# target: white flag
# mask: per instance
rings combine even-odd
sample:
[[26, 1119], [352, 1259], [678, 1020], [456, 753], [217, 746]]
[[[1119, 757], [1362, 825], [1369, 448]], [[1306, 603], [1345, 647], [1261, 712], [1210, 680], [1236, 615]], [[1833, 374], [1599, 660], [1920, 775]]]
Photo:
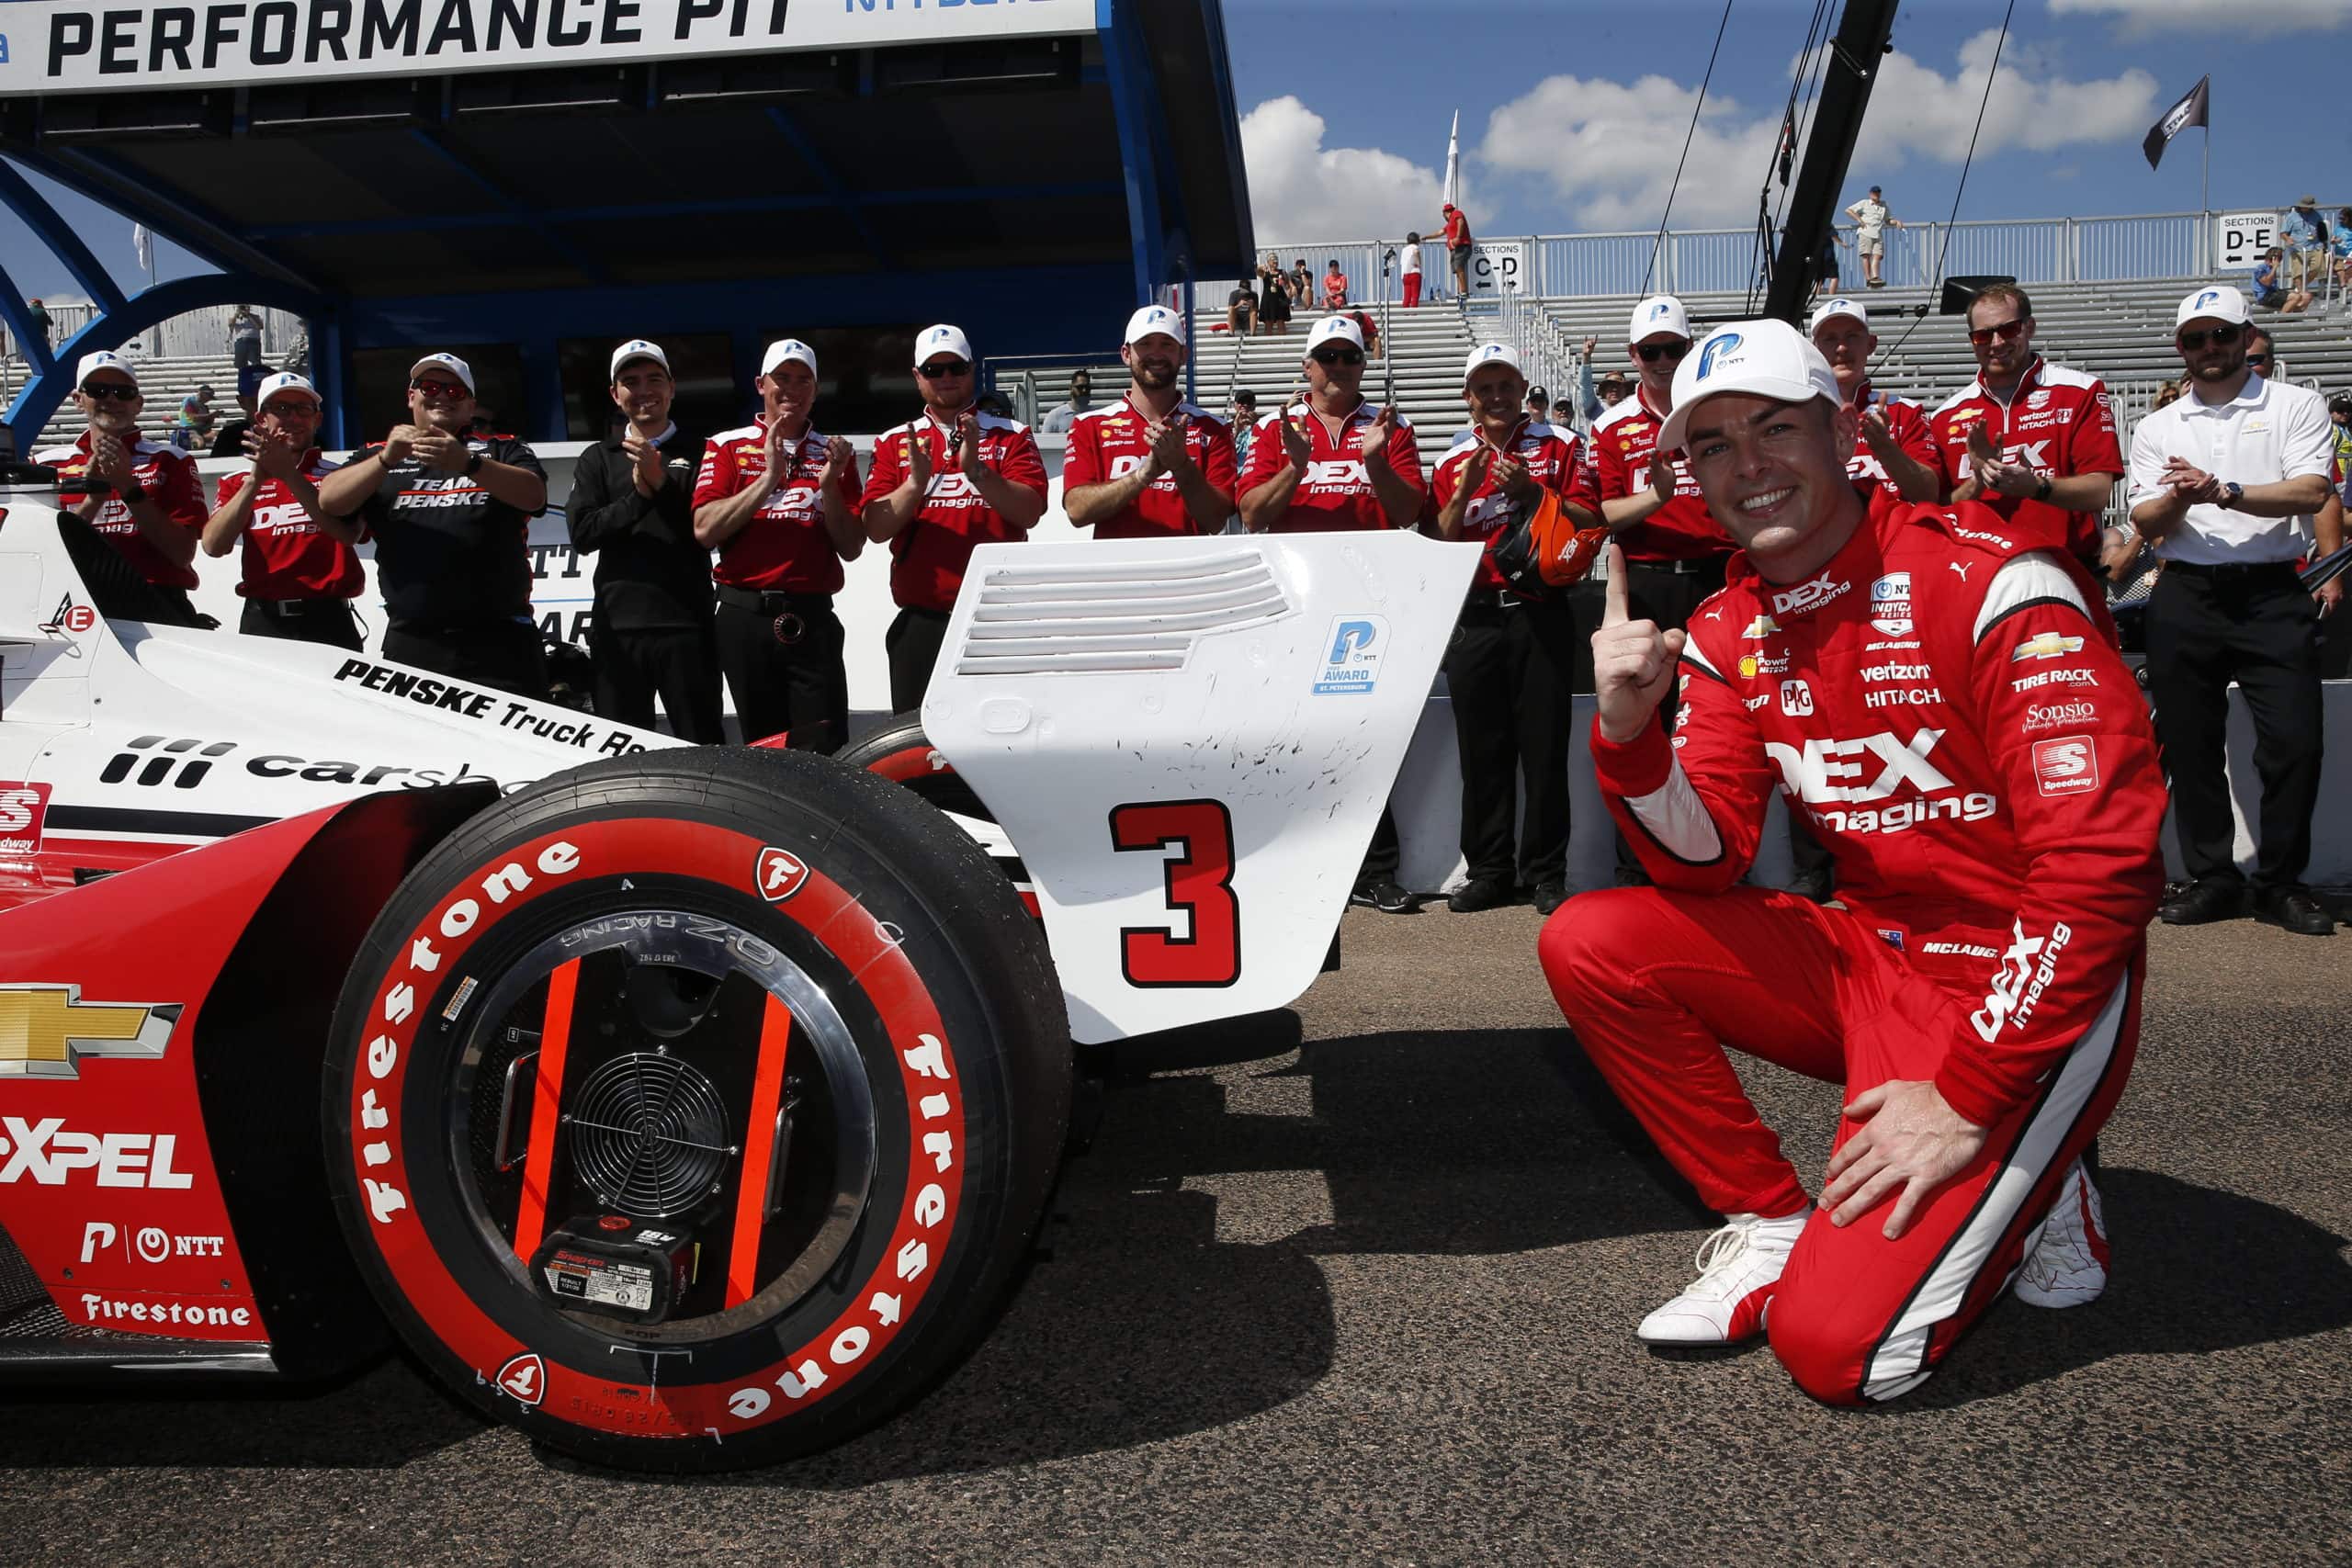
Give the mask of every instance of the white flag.
[[153, 266], [152, 234], [143, 225], [135, 223], [132, 235], [132, 242], [137, 261], [142, 269], [152, 274]]
[[1453, 114], [1446, 165], [1443, 199], [1446, 203], [1459, 208], [1461, 201], [1460, 171], [1458, 141], [1459, 115], [1458, 108]]

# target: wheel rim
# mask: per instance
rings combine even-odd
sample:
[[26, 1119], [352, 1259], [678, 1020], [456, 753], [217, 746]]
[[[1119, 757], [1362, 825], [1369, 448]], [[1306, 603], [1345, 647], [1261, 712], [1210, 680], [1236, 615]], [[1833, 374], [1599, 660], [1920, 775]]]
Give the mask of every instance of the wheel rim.
[[[483, 993], [470, 1008], [462, 979], [448, 1008], [471, 1013], [453, 1058], [447, 1159], [471, 1231], [517, 1289], [594, 1332], [664, 1344], [719, 1339], [778, 1316], [820, 1283], [851, 1247], [867, 1210], [877, 1161], [878, 1122], [865, 1053], [820, 980], [758, 935], [726, 918], [678, 908], [639, 908], [557, 924], [492, 976], [474, 976]], [[701, 1243], [694, 1282], [668, 1321], [646, 1325], [555, 1303], [539, 1292], [527, 1269], [535, 1201], [542, 1235], [591, 1206], [689, 1230]], [[543, 1128], [540, 1073], [555, 1049], [558, 992], [568, 990], [555, 1122]], [[767, 1169], [751, 1169], [763, 1145], [753, 1123], [769, 1124]], [[769, 1039], [779, 1008], [789, 1022], [783, 1040]], [[781, 1054], [782, 1073], [763, 1073], [770, 1049]]]

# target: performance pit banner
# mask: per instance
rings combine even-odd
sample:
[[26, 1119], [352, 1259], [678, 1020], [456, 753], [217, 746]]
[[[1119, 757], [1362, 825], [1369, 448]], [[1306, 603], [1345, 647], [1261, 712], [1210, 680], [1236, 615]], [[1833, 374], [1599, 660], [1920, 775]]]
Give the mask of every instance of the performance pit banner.
[[807, 51], [1090, 33], [1096, 29], [1096, 0], [210, 0], [207, 3], [107, 6], [84, 0], [17, 0], [0, 6], [0, 97], [57, 92], [315, 83], [320, 76], [402, 75]]

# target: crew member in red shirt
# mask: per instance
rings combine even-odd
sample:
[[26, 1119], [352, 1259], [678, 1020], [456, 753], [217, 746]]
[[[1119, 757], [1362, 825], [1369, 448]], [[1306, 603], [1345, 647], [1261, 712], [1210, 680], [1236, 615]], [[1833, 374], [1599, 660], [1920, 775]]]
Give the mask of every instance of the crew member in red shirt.
[[847, 439], [817, 433], [811, 421], [819, 377], [816, 351], [801, 340], [787, 338], [768, 344], [756, 382], [763, 410], [754, 424], [720, 433], [706, 447], [693, 499], [695, 540], [719, 552], [716, 570], [718, 653], [747, 742], [788, 731], [788, 746], [831, 753], [846, 740], [848, 704], [843, 631], [832, 604], [843, 583], [842, 562], [857, 558], [865, 544], [855, 456]]
[[1078, 414], [1069, 433], [1063, 472], [1065, 514], [1074, 526], [1092, 528], [1099, 538], [1127, 538], [1218, 533], [1234, 512], [1236, 467], [1233, 434], [1225, 423], [1182, 398], [1179, 386], [1187, 354], [1182, 318], [1164, 306], [1139, 308], [1129, 319], [1120, 356], [1130, 369], [1131, 386], [1121, 401]]
[[129, 360], [103, 349], [80, 359], [72, 400], [89, 422], [86, 430], [70, 446], [36, 451], [33, 462], [55, 469], [61, 479], [87, 484], [87, 494], [61, 497], [61, 508], [87, 523], [131, 563], [160, 597], [191, 625], [198, 618], [186, 593], [198, 583], [192, 564], [207, 516], [193, 458], [176, 447], [142, 439], [137, 427], [143, 400]]
[[1914, 401], [1873, 389], [1869, 378], [1869, 363], [1878, 345], [1863, 302], [1840, 296], [1826, 300], [1814, 311], [1808, 327], [1813, 342], [1833, 368], [1847, 406], [1856, 410], [1860, 432], [1848, 471], [1860, 486], [1873, 486], [1890, 499], [1923, 503], [1939, 501], [1943, 482], [1924, 411]]
[[977, 367], [968, 339], [958, 327], [943, 323], [926, 329], [916, 338], [914, 366], [924, 412], [882, 435], [875, 444], [874, 467], [864, 494], [864, 524], [868, 539], [893, 547], [892, 592], [900, 611], [887, 635], [893, 710], [901, 714], [920, 707], [939, 654], [949, 617], [974, 548], [985, 542], [1022, 542], [1045, 511], [1049, 482], [1035, 440], [1024, 424], [974, 410]]
[[[1356, 322], [1341, 315], [1320, 319], [1309, 334], [1302, 369], [1308, 395], [1304, 408], [1286, 406], [1261, 421], [1252, 437], [1249, 467], [1240, 479], [1240, 518], [1252, 532], [1351, 531], [1414, 526], [1426, 497], [1412, 425], [1391, 405], [1374, 411], [1359, 391], [1365, 367], [1364, 343]], [[1417, 900], [1397, 881], [1401, 850], [1392, 812], [1383, 807], [1352, 895], [1353, 901], [1389, 913], [1413, 913]]]
[[[1454, 913], [1475, 912], [1511, 902], [1521, 883], [1531, 886], [1538, 911], [1547, 915], [1566, 900], [1566, 861], [1570, 822], [1568, 767], [1577, 640], [1575, 614], [1566, 596], [1526, 598], [1508, 588], [1491, 558], [1495, 542], [1516, 512], [1535, 505], [1545, 490], [1558, 496], [1579, 527], [1600, 527], [1599, 505], [1575, 434], [1524, 412], [1527, 383], [1510, 345], [1493, 341], [1473, 348], [1465, 363], [1463, 396], [1474, 421], [1433, 470], [1434, 530], [1440, 538], [1481, 540], [1486, 549], [1447, 650], [1445, 664], [1462, 778], [1461, 844], [1469, 879], [1448, 901]], [[1519, 817], [1515, 773], [1526, 807], [1515, 853], [1513, 828]]]
[[224, 476], [218, 483], [215, 510], [204, 526], [200, 542], [207, 556], [222, 557], [242, 541], [242, 577], [238, 591], [244, 603], [239, 627], [243, 634], [326, 644], [357, 652], [364, 642], [350, 603], [364, 589], [364, 571], [354, 548], [363, 536], [357, 524], [324, 513], [316, 486], [332, 468], [314, 442], [322, 412], [313, 385], [299, 375], [280, 371], [257, 387], [255, 419], [242, 441], [253, 466], [246, 474]]
[[[1597, 694], [1591, 752], [1604, 799], [1640, 844], [1658, 886], [1580, 896], [1546, 924], [1538, 954], [1578, 1043], [1667, 1157], [1726, 1223], [1701, 1249], [1699, 1279], [1640, 1322], [1643, 1341], [1683, 1347], [1733, 1344], [1762, 1335], [1802, 1389], [1833, 1404], [1892, 1400], [1917, 1387], [2003, 1292], [2044, 1308], [2092, 1302], [2107, 1285], [2105, 1216], [2083, 1156], [2117, 1102], [2132, 1064], [2166, 795], [2144, 702], [2090, 609], [2100, 592], [2078, 566], [1968, 502], [1946, 508], [1864, 501], [1843, 471], [1858, 433], [1827, 363], [1785, 322], [1747, 320], [1718, 329], [1684, 363], [1663, 441], [1683, 448], [1716, 513], [1744, 542], [1726, 589], [1684, 633], [1637, 617], [1614, 575], [1594, 651]], [[1727, 1047], [1841, 1088], [1843, 1109], [1817, 1206], [1733, 1071]], [[1819, 908], [1776, 891], [1740, 886], [1775, 789], [1809, 815], [1838, 855], [1845, 908]], [[1657, 710], [1679, 679], [1686, 695], [1670, 735]]]
[[2116, 482], [2126, 471], [2109, 395], [2098, 377], [2044, 360], [2031, 349], [2036, 326], [2026, 291], [2007, 283], [1991, 285], [1974, 296], [1966, 317], [1980, 374], [1968, 387], [1934, 411], [1930, 423], [1950, 499], [1980, 501], [2038, 544], [2064, 548], [2096, 572], [2102, 538], [2101, 517]]

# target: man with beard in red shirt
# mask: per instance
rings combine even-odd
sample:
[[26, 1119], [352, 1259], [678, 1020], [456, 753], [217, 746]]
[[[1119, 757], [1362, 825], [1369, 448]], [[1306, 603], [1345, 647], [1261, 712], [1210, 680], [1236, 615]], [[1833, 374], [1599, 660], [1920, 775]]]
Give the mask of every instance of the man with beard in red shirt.
[[194, 462], [188, 454], [164, 443], [142, 440], [137, 425], [143, 400], [131, 364], [119, 354], [102, 350], [81, 356], [72, 400], [89, 425], [72, 446], [35, 451], [32, 460], [87, 487], [86, 494], [61, 498], [61, 509], [85, 522], [117, 549], [186, 624], [198, 624], [197, 614], [186, 594], [198, 583], [192, 564], [206, 518]]
[[253, 466], [247, 474], [225, 476], [219, 481], [215, 510], [203, 529], [201, 544], [207, 556], [222, 557], [242, 541], [241, 632], [250, 635], [314, 642], [358, 651], [364, 643], [350, 604], [364, 587], [364, 570], [353, 547], [364, 536], [357, 524], [325, 513], [316, 486], [332, 467], [314, 442], [322, 412], [315, 389], [306, 378], [280, 371], [257, 387], [255, 420], [243, 442]]
[[1131, 387], [1119, 403], [1081, 412], [1072, 423], [1065, 451], [1064, 510], [1073, 526], [1092, 528], [1099, 538], [1127, 538], [1218, 533], [1234, 511], [1235, 459], [1233, 432], [1221, 421], [1182, 398], [1178, 386], [1186, 357], [1182, 321], [1172, 310], [1154, 304], [1136, 310], [1127, 323], [1121, 355], [1130, 369]]
[[1870, 327], [1866, 307], [1860, 301], [1840, 296], [1826, 300], [1814, 311], [1808, 325], [1813, 343], [1832, 367], [1846, 403], [1857, 412], [1860, 434], [1848, 471], [1859, 485], [1872, 486], [1891, 499], [1931, 503], [1939, 498], [1942, 484], [1933, 438], [1920, 406], [1904, 398], [1877, 390], [1869, 380], [1869, 362], [1880, 341]]

